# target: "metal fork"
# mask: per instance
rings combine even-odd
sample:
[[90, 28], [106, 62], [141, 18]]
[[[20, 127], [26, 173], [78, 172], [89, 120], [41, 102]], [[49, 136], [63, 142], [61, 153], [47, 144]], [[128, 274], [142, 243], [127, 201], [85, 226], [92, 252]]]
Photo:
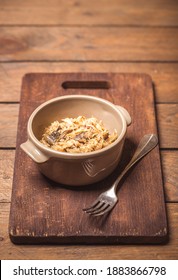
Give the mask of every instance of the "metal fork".
[[120, 175], [113, 184], [108, 190], [100, 194], [99, 196], [90, 207], [85, 208], [82, 210], [89, 214], [95, 216], [99, 216], [104, 214], [110, 211], [116, 204], [118, 200], [116, 195], [117, 187], [119, 183], [123, 177], [132, 166], [148, 153], [158, 144], [158, 140], [156, 135], [152, 134], [148, 134], [143, 137], [140, 142], [132, 158]]

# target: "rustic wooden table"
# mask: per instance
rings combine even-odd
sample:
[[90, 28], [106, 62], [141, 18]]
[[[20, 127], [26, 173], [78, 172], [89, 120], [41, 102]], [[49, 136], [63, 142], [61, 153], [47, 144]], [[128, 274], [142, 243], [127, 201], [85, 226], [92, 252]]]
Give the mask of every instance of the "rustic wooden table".
[[[84, 1], [80, 0], [60, 1], [55, 0], [47, 1], [33, 0], [29, 1], [15, 0], [0, 1], [0, 134], [0, 259], [7, 259], [178, 259], [178, 253], [178, 108], [178, 2], [174, 0], [166, 0], [162, 2], [155, 0], [146, 1], [116, 0]], [[68, 246], [18, 246], [11, 243], [8, 234], [8, 224], [14, 163], [21, 80], [23, 75], [28, 72], [142, 72], [150, 74], [154, 83], [157, 115], [165, 191], [165, 198], [168, 216], [170, 242], [164, 245], [138, 246], [133, 245], [99, 246], [72, 245]]]

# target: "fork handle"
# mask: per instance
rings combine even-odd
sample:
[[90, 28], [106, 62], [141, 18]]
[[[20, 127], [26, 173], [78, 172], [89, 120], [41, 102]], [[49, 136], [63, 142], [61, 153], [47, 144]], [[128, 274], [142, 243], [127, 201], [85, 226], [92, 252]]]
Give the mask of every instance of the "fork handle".
[[156, 135], [152, 134], [147, 134], [149, 135], [145, 135], [141, 140], [132, 158], [120, 175], [116, 180], [113, 185], [112, 187], [115, 192], [118, 185], [118, 184], [123, 177], [132, 166], [148, 153], [158, 144], [158, 139]]

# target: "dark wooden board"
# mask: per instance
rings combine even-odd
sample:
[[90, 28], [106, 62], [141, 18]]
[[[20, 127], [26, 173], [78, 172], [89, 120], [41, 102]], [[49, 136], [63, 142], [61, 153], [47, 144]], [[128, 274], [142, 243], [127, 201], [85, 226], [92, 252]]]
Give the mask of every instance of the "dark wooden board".
[[[9, 232], [12, 242], [19, 244], [58, 243], [86, 243], [90, 244], [99, 243], [105, 244], [118, 243], [161, 243], [167, 241], [168, 234], [162, 177], [161, 171], [159, 150], [158, 146], [135, 166], [123, 180], [118, 192], [119, 202], [109, 215], [101, 217], [92, 217], [85, 214], [81, 209], [91, 204], [98, 194], [108, 188], [131, 157], [139, 141], [144, 134], [151, 133], [157, 134], [156, 120], [154, 104], [154, 95], [150, 76], [143, 74], [93, 73], [76, 73], [54, 74], [44, 73], [38, 74], [32, 73], [26, 75], [23, 80], [17, 138], [17, 144], [10, 216]], [[19, 147], [27, 138], [26, 126], [29, 116], [37, 106], [45, 101], [58, 96], [69, 94], [87, 94], [101, 97], [125, 107], [129, 111], [132, 118], [132, 125], [129, 127], [121, 163], [112, 175], [103, 181], [93, 185], [80, 187], [74, 187], [59, 185], [49, 180], [39, 173], [36, 165]], [[91, 88], [64, 89], [61, 85], [66, 81], [108, 81], [111, 88], [94, 89], [92, 84]], [[88, 86], [85, 82], [82, 86]]]

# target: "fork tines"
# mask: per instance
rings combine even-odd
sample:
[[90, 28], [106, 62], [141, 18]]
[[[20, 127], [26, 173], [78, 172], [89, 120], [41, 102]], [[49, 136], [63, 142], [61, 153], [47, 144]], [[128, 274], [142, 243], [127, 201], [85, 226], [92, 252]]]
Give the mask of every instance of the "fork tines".
[[87, 214], [95, 216], [103, 215], [104, 214], [111, 210], [112, 206], [109, 204], [103, 201], [95, 201], [92, 206], [88, 207], [89, 208], [84, 208], [83, 211], [85, 211]]

